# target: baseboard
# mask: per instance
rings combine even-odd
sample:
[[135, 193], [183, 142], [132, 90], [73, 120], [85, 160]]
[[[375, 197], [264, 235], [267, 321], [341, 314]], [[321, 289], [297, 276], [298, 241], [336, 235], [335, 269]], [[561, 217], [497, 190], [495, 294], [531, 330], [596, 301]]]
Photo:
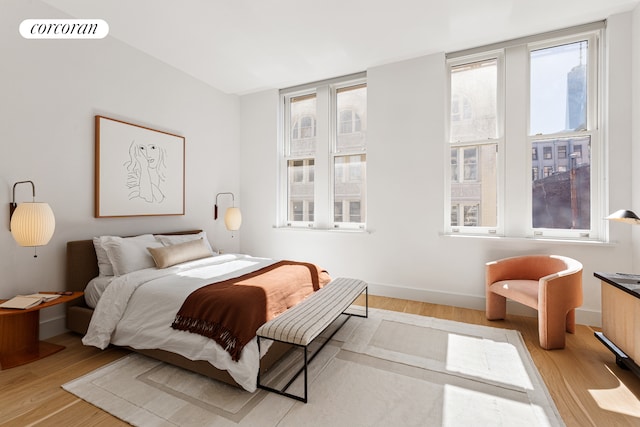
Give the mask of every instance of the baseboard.
[[[479, 310], [485, 311], [485, 298], [480, 296], [421, 289], [369, 283], [369, 294], [374, 295], [432, 303]], [[599, 311], [580, 308], [576, 310], [576, 322], [580, 324], [598, 327], [601, 327], [601, 312]], [[512, 314], [533, 317], [537, 317], [537, 313], [535, 310], [523, 305], [512, 301], [507, 301], [507, 312]]]
[[52, 337], [62, 334], [68, 331], [66, 327], [66, 318], [65, 314], [60, 316], [49, 319], [40, 322], [39, 336], [41, 340], [45, 340]]

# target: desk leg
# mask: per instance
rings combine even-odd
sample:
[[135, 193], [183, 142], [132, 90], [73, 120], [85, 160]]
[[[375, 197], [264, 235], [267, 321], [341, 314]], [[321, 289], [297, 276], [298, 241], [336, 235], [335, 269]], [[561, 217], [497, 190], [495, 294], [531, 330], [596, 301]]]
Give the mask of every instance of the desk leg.
[[64, 346], [45, 342], [39, 340], [39, 309], [13, 315], [0, 316], [0, 370], [2, 370], [25, 364], [45, 357], [64, 349]]

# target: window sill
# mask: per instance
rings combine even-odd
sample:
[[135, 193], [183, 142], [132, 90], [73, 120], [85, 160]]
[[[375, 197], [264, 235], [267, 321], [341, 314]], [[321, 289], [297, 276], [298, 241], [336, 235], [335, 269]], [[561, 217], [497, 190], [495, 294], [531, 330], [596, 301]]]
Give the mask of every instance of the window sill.
[[441, 237], [447, 238], [478, 239], [505, 242], [533, 242], [536, 244], [549, 244], [572, 245], [585, 245], [594, 246], [611, 247], [616, 246], [616, 242], [606, 242], [601, 240], [589, 239], [562, 238], [556, 237], [517, 237], [509, 236], [487, 235], [476, 234], [440, 233]]
[[356, 228], [330, 228], [308, 227], [278, 226], [274, 225], [273, 228], [278, 230], [295, 231], [319, 232], [340, 233], [365, 234], [369, 234], [373, 233], [373, 230]]

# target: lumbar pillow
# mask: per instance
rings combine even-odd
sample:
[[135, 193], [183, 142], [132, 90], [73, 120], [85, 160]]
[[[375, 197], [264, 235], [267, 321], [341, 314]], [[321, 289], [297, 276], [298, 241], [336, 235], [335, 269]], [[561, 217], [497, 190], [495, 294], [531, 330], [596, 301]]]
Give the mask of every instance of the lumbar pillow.
[[154, 261], [146, 247], [162, 247], [161, 243], [156, 241], [152, 234], [148, 234], [129, 238], [125, 238], [114, 236], [104, 236], [103, 240], [103, 244], [113, 268], [114, 275], [118, 276], [142, 269], [154, 267]]
[[199, 239], [157, 248], [149, 247], [147, 248], [155, 262], [156, 267], [161, 268], [166, 268], [181, 263], [189, 261], [213, 256], [212, 251], [207, 246], [204, 240], [201, 238]]
[[210, 245], [206, 235], [205, 231], [195, 234], [173, 235], [155, 235], [156, 240], [160, 241], [164, 246], [168, 246], [182, 243], [190, 241], [198, 240], [202, 239], [211, 252], [214, 252]]

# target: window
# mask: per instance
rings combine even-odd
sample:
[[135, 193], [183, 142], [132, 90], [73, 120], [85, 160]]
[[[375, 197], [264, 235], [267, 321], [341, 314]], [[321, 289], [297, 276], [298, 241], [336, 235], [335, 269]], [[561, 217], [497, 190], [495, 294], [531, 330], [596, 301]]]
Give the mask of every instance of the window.
[[498, 214], [495, 196], [497, 192], [497, 154], [500, 143], [498, 124], [499, 98], [498, 78], [502, 60], [500, 55], [490, 55], [472, 62], [451, 63], [450, 72], [451, 106], [449, 147], [450, 145], [450, 176], [448, 196], [451, 210], [449, 228], [457, 226], [486, 228], [497, 226]]
[[[558, 159], [566, 159], [567, 157], [567, 147], [563, 145], [558, 147]], [[536, 160], [535, 158], [534, 160]]]
[[[449, 78], [449, 123], [447, 145], [450, 152], [445, 209], [445, 231], [463, 233], [491, 233], [500, 235], [599, 239], [603, 237], [599, 221], [591, 221], [604, 213], [602, 187], [594, 184], [602, 181], [601, 158], [603, 149], [599, 133], [599, 83], [600, 33], [604, 27], [602, 22], [544, 35], [539, 35], [492, 46], [491, 50], [476, 49], [447, 55]], [[523, 109], [522, 100], [528, 95], [528, 104]]]
[[471, 113], [472, 115], [471, 107], [471, 103], [469, 99], [465, 96], [455, 95], [452, 99], [452, 105], [451, 110], [452, 118], [451, 116], [452, 121], [459, 122], [464, 120], [466, 121], [471, 119]]
[[349, 204], [349, 212], [350, 222], [358, 223], [361, 222], [361, 202], [358, 200], [354, 201], [350, 201]]
[[[544, 168], [543, 176], [532, 182], [531, 199], [531, 225], [537, 235], [563, 236], [571, 233], [564, 233], [560, 230], [577, 230], [585, 236], [595, 234], [591, 223], [592, 209], [591, 203], [597, 190], [592, 188], [591, 147], [598, 137], [596, 116], [597, 106], [596, 86], [592, 84], [596, 80], [597, 70], [594, 65], [597, 61], [597, 38], [593, 35], [566, 39], [559, 42], [543, 42], [529, 47], [530, 97], [529, 120], [530, 124], [529, 143], [550, 152], [549, 158], [545, 153], [544, 160], [551, 160]], [[559, 154], [555, 157], [551, 155], [554, 151]]]
[[281, 90], [283, 126], [281, 149], [281, 185], [278, 220], [279, 226], [321, 228], [364, 228], [366, 221], [366, 159], [367, 91], [365, 74], [306, 85], [302, 87]]
[[478, 217], [478, 204], [474, 205], [464, 206], [464, 226], [476, 226], [479, 224]]
[[334, 205], [334, 222], [343, 222], [343, 203], [341, 202], [335, 202]]
[[357, 112], [350, 110], [343, 110], [339, 112], [339, 118], [338, 133], [343, 134], [361, 132], [361, 120]]
[[316, 136], [315, 127], [315, 119], [311, 116], [303, 116], [298, 119], [295, 124], [292, 132], [292, 139], [297, 140], [309, 138], [312, 138]]

